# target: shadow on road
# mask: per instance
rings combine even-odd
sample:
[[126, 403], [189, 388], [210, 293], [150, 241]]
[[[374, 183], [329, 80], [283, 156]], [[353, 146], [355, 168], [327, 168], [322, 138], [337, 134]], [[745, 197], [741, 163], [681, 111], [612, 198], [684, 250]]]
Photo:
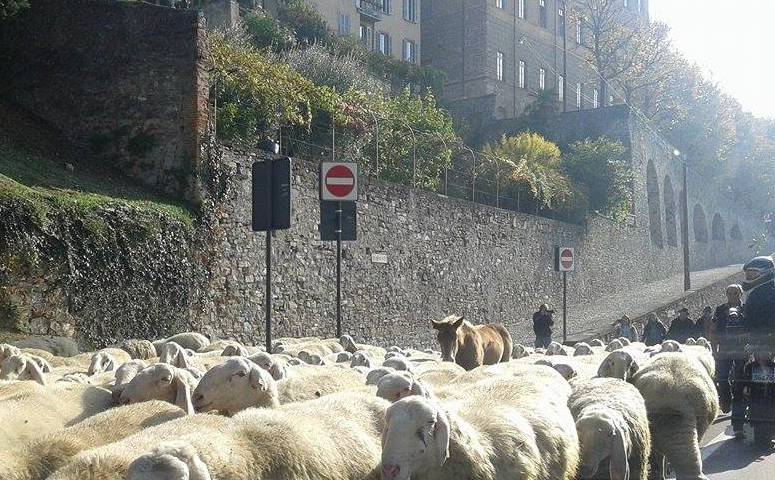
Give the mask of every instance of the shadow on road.
[[755, 463], [766, 461], [769, 457], [775, 453], [772, 449], [764, 451], [744, 442], [739, 440], [730, 439], [720, 443], [720, 444], [703, 462], [703, 469], [704, 473], [709, 474], [727, 472], [741, 470]]

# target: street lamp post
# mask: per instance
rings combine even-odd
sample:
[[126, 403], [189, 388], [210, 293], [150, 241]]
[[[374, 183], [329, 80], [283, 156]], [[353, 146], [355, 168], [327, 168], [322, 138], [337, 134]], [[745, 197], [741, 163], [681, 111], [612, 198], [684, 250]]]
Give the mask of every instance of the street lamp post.
[[689, 236], [688, 229], [689, 222], [688, 219], [688, 182], [687, 173], [688, 169], [686, 155], [676, 149], [673, 154], [682, 161], [683, 179], [683, 183], [681, 207], [681, 223], [682, 237], [684, 281], [684, 290], [687, 291], [691, 289], [690, 268]]

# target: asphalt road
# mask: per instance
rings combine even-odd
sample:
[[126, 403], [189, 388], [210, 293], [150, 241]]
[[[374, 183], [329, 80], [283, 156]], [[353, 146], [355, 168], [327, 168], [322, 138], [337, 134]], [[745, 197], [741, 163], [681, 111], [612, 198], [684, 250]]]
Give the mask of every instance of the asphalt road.
[[728, 416], [723, 416], [713, 425], [705, 435], [702, 442], [703, 472], [711, 480], [770, 480], [775, 479], [775, 449], [764, 451], [757, 450], [752, 443], [752, 435], [749, 431], [749, 439], [741, 441], [733, 438], [732, 431]]

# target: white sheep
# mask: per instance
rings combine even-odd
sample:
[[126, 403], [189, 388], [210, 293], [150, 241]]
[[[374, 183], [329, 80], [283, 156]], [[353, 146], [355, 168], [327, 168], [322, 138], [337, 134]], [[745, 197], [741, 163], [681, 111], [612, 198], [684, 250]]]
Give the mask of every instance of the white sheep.
[[701, 337], [697, 339], [697, 345], [705, 348], [710, 351], [712, 351], [712, 347], [710, 342], [704, 337]]
[[689, 339], [688, 337], [684, 343], [686, 345], [692, 346], [697, 344], [697, 340], [691, 337]]
[[[428, 480], [460, 478], [543, 480], [570, 480], [575, 478], [578, 460], [578, 440], [574, 423], [566, 404], [568, 395], [557, 395], [555, 390], [547, 388], [543, 379], [533, 380], [526, 376], [518, 378], [494, 379], [477, 383], [461, 393], [459, 397], [440, 402], [417, 396], [406, 397], [391, 405], [386, 412], [386, 426], [383, 434], [382, 475], [383, 480]], [[568, 384], [555, 372], [547, 368], [554, 375], [557, 383]]]
[[264, 352], [259, 352], [248, 357], [248, 359], [270, 373], [270, 374], [274, 380], [280, 380], [284, 378], [288, 375], [288, 371], [287, 367], [288, 361], [279, 355], [275, 355]]
[[210, 340], [202, 334], [194, 332], [185, 332], [183, 333], [177, 334], [170, 337], [152, 342], [156, 350], [156, 355], [161, 355], [161, 347], [166, 343], [173, 342], [186, 349], [197, 351], [209, 345], [210, 344]]
[[612, 352], [620, 349], [624, 346], [622, 342], [618, 339], [614, 339], [606, 346], [605, 351], [608, 352]]
[[413, 367], [412, 363], [408, 358], [401, 356], [396, 356], [384, 360], [381, 366], [388, 368], [392, 368], [395, 370], [399, 370], [412, 371]]
[[346, 352], [339, 352], [330, 354], [324, 358], [324, 363], [347, 363], [351, 362], [352, 357], [352, 353]]
[[121, 393], [127, 384], [142, 370], [148, 367], [148, 365], [144, 360], [134, 359], [121, 365], [114, 373], [114, 382], [111, 388], [113, 400], [117, 403], [120, 399]]
[[377, 385], [380, 379], [386, 375], [395, 372], [395, 369], [387, 367], [377, 367], [369, 371], [366, 376], [366, 385]]
[[574, 347], [574, 351], [573, 356], [593, 355], [594, 353], [590, 345], [584, 342], [578, 342]]
[[128, 404], [153, 400], [162, 400], [178, 406], [189, 414], [194, 413], [191, 397], [192, 393], [197, 383], [196, 379], [186, 370], [163, 363], [159, 363], [148, 367], [138, 372], [124, 388], [120, 395], [119, 404]]
[[674, 340], [666, 340], [662, 342], [660, 349], [660, 353], [665, 352], [679, 352], [683, 351], [682, 347], [681, 347], [680, 343]]
[[535, 365], [543, 365], [548, 366], [552, 368], [558, 372], [564, 379], [569, 380], [573, 378], [578, 376], [578, 370], [572, 365], [568, 363], [562, 362], [555, 362], [547, 358], [543, 358], [545, 359], [540, 359], [535, 362]]
[[122, 342], [121, 348], [128, 353], [132, 359], [148, 360], [157, 356], [157, 353], [154, 344], [147, 340], [133, 339], [127, 339]]
[[121, 440], [146, 428], [185, 416], [180, 408], [165, 402], [151, 401], [114, 408], [97, 414], [66, 428], [58, 430], [19, 446], [4, 455], [0, 452], [0, 479], [29, 480], [45, 478], [80, 452]]
[[369, 353], [363, 350], [358, 350], [353, 353], [350, 362], [350, 367], [363, 366], [371, 369], [374, 365], [374, 362]]
[[225, 357], [229, 356], [240, 356], [245, 357], [249, 356], [248, 350], [243, 346], [235, 342], [234, 344], [226, 345], [222, 351], [220, 355]]
[[413, 374], [407, 371], [396, 371], [382, 377], [377, 384], [377, 396], [385, 399], [391, 402], [397, 401], [407, 396], [414, 395], [418, 395], [428, 398], [432, 398], [431, 390], [420, 381], [415, 378]]
[[18, 347], [8, 344], [2, 343], [4, 344], [0, 344], [0, 364], [7, 358], [13, 355], [20, 355], [21, 351]]
[[600, 364], [597, 374], [600, 377], [621, 379], [619, 380], [628, 381], [644, 366], [650, 362], [650, 357], [646, 354], [641, 353], [630, 349], [620, 349], [609, 353]]
[[42, 386], [33, 382], [20, 382], [26, 384], [20, 391], [24, 394], [7, 396], [3, 398], [0, 410], [0, 445], [18, 445], [50, 432], [60, 429], [69, 424], [73, 424], [106, 410], [113, 405], [110, 392], [102, 388], [70, 382], [55, 382], [50, 385]]
[[[652, 450], [658, 459], [666, 458], [676, 473], [676, 479], [704, 479], [699, 443], [710, 424], [715, 420], [719, 408], [717, 392], [713, 380], [701, 364], [683, 353], [662, 353], [653, 358], [651, 362], [636, 373], [630, 382], [640, 391], [644, 399], [649, 416], [652, 439]], [[653, 472], [659, 479], [663, 472]], [[664, 463], [659, 459], [656, 464], [660, 466]]]
[[624, 337], [618, 337], [617, 339], [622, 345], [623, 346], [628, 346], [632, 343], [628, 338]]
[[529, 348], [521, 344], [515, 343], [512, 349], [512, 359], [519, 359], [530, 355]]
[[601, 463], [607, 460], [609, 465], [609, 478], [614, 479], [625, 479], [644, 480], [648, 479], [648, 463], [651, 452], [651, 439], [648, 416], [644, 400], [638, 390], [633, 386], [620, 380], [608, 378], [595, 378], [583, 380], [571, 380], [573, 391], [567, 403], [575, 420], [580, 444], [580, 477], [585, 478], [598, 478], [596, 474]]
[[101, 373], [113, 371], [123, 364], [131, 360], [130, 354], [120, 349], [111, 348], [100, 350], [92, 355], [88, 371], [89, 376]]
[[[248, 409], [230, 418], [214, 415], [196, 415], [152, 427], [115, 443], [82, 453], [52, 475], [49, 480], [82, 480], [86, 478], [128, 478], [132, 480], [172, 478], [205, 479], [203, 467], [211, 478], [236, 479], [273, 479], [308, 478], [337, 480], [354, 479], [377, 480], [380, 460], [380, 435], [388, 402], [373, 395], [350, 393], [332, 395], [312, 401], [282, 406], [277, 409]], [[153, 457], [153, 451], [176, 458], [161, 461]], [[174, 477], [163, 477], [164, 473], [173, 473]], [[199, 468], [195, 472], [191, 471], [194, 464]]]
[[598, 338], [591, 340], [589, 343], [591, 347], [605, 347], [606, 345], [601, 339]]
[[278, 391], [281, 404], [314, 399], [329, 394], [350, 390], [361, 389], [364, 385], [365, 379], [362, 374], [352, 369], [346, 369], [335, 366], [310, 366], [296, 371], [291, 375], [278, 383]]
[[555, 355], [568, 356], [568, 352], [563, 345], [557, 342], [551, 342], [547, 348], [545, 354], [548, 355]]
[[[45, 385], [44, 371], [45, 367], [41, 368], [41, 363], [46, 362], [38, 357], [28, 354], [10, 355], [5, 359], [0, 366], [0, 380], [18, 380], [16, 381], [31, 380], [43, 385]], [[50, 366], [46, 370], [51, 371]]]
[[230, 359], [224, 363], [210, 369], [199, 382], [193, 393], [193, 406], [197, 412], [218, 411], [225, 415], [232, 415], [249, 407], [260, 407], [273, 408], [279, 406], [279, 396], [276, 383], [269, 372], [247, 359], [238, 357]]
[[370, 357], [376, 359], [383, 358], [387, 352], [384, 348], [374, 346], [365, 344], [357, 344], [350, 335], [344, 335], [338, 339], [344, 350], [353, 353], [359, 350], [367, 351], [369, 353]]

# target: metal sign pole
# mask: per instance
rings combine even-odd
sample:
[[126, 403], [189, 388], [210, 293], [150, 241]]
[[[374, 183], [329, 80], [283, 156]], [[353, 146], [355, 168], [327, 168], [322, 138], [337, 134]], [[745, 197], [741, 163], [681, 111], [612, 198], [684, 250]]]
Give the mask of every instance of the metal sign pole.
[[342, 232], [342, 201], [337, 202], [337, 208], [336, 212], [337, 216], [337, 228], [336, 232], [337, 238], [336, 283], [337, 294], [336, 303], [336, 337], [340, 338], [342, 334], [341, 325], [341, 254]]
[[[271, 247], [272, 231], [271, 226], [266, 232], [266, 253], [266, 282], [265, 305], [265, 332], [266, 352], [272, 352], [271, 337], [271, 317], [272, 309], [271, 302], [272, 298], [271, 295], [272, 291], [271, 284], [271, 262], [272, 256]], [[272, 181], [273, 173], [273, 160], [269, 159], [269, 169], [267, 167], [268, 183], [272, 192], [268, 197], [268, 211], [272, 212], [272, 202], [274, 186]]]
[[563, 345], [567, 340], [567, 272], [564, 271], [563, 274]]

